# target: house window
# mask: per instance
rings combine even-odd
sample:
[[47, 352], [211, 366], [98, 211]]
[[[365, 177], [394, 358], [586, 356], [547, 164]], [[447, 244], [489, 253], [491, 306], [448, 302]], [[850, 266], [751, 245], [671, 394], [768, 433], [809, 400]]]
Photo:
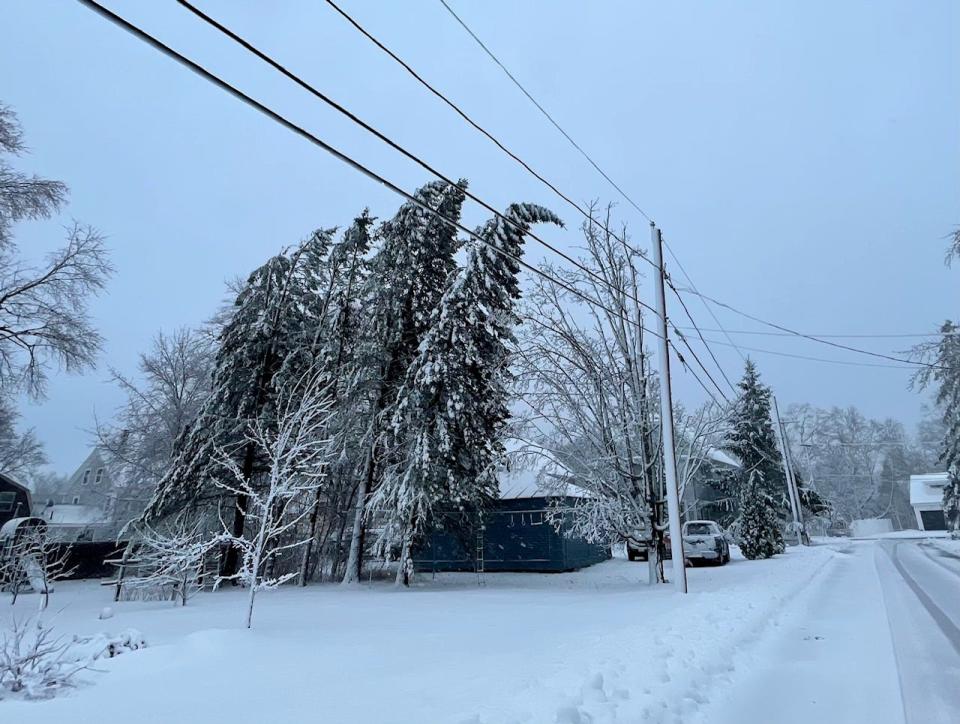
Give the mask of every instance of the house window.
[[0, 512], [10, 512], [13, 508], [16, 497], [16, 492], [0, 492]]
[[73, 503], [74, 505], [78, 505], [80, 503], [80, 499], [79, 496], [74, 496], [73, 499]]
[[101, 467], [102, 468], [98, 468], [96, 473], [95, 480], [95, 484], [100, 484], [103, 478], [104, 469]]
[[88, 485], [89, 483], [90, 471], [91, 473], [90, 469], [88, 469], [84, 471], [84, 473], [81, 485]]

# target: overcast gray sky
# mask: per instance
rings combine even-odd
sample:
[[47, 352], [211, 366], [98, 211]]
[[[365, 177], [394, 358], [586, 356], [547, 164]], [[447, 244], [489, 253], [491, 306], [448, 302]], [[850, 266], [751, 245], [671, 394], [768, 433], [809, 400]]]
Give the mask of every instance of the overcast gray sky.
[[[654, 2], [449, 2], [595, 159], [657, 221], [701, 291], [773, 321], [814, 334], [927, 332], [958, 311], [958, 274], [943, 268], [944, 237], [960, 220], [960, 4], [953, 2], [737, 2], [685, 4]], [[58, 226], [72, 217], [99, 227], [109, 238], [118, 273], [92, 311], [106, 341], [100, 369], [80, 377], [56, 376], [46, 401], [25, 406], [24, 417], [44, 439], [54, 468], [65, 473], [80, 463], [89, 445], [92, 414], [109, 415], [121, 398], [105, 381], [108, 364], [130, 373], [154, 332], [202, 322], [224, 297], [224, 280], [244, 273], [318, 226], [343, 225], [366, 205], [382, 218], [396, 210], [399, 199], [76, 4], [59, 0], [13, 0], [0, 10], [0, 99], [17, 110], [33, 152], [19, 166], [70, 183], [72, 200], [63, 219], [21, 225], [16, 233], [24, 253], [40, 255], [63, 239]], [[499, 207], [517, 199], [549, 205], [568, 222], [567, 230], [542, 228], [542, 236], [568, 250], [578, 243], [576, 213], [496, 150], [364, 39], [324, 2], [197, 1], [201, 6], [449, 175], [469, 178], [473, 192]], [[344, 8], [570, 195], [579, 200], [617, 200], [615, 193], [540, 115], [435, 0], [389, 3], [342, 0]], [[103, 2], [409, 189], [429, 179], [424, 173], [231, 44], [173, 2]], [[910, 373], [899, 369], [836, 365], [758, 354], [752, 354], [783, 402], [858, 406], [868, 415], [916, 422], [922, 399], [907, 388]], [[803, 340], [743, 335], [742, 345], [841, 360], [870, 360]], [[639, 243], [649, 239], [645, 219], [623, 202], [618, 210]], [[906, 348], [914, 339], [849, 340], [879, 352]], [[705, 395], [678, 369], [677, 396], [692, 403]], [[721, 309], [720, 320], [731, 330], [764, 329]], [[734, 350], [714, 348], [731, 377], [742, 365]], [[716, 326], [696, 300], [689, 305], [701, 326]], [[469, 205], [464, 217], [471, 226], [486, 215]]]

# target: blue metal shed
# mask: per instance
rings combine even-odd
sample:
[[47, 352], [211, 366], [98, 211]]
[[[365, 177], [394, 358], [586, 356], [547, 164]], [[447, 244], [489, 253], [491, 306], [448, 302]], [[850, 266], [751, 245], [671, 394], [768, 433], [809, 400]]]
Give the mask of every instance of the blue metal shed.
[[439, 526], [427, 534], [414, 554], [415, 566], [422, 571], [474, 571], [559, 572], [575, 570], [611, 558], [610, 546], [594, 544], [570, 533], [571, 510], [577, 498], [562, 496], [533, 496], [494, 500], [478, 518], [482, 525], [464, 526], [458, 523], [457, 513], [443, 516]]

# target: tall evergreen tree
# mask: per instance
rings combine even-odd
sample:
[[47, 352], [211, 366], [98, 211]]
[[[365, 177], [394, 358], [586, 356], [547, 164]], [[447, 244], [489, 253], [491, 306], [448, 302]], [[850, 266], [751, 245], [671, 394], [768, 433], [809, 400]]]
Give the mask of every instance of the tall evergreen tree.
[[431, 317], [431, 324], [420, 345], [418, 354], [408, 368], [394, 408], [385, 448], [396, 451], [396, 460], [388, 470], [372, 504], [386, 517], [379, 544], [385, 550], [398, 541], [402, 547], [400, 575], [406, 575], [411, 540], [431, 519], [437, 505], [442, 503], [460, 512], [475, 510], [497, 492], [497, 471], [505, 455], [500, 435], [509, 415], [509, 349], [514, 341], [513, 329], [518, 320], [514, 308], [520, 294], [517, 277], [524, 236], [533, 223], [563, 223], [548, 209], [528, 204], [511, 204], [503, 218], [492, 219], [478, 232], [488, 244], [472, 244], [468, 262], [455, 279]]
[[747, 558], [766, 558], [782, 551], [786, 548], [778, 520], [784, 515], [787, 501], [785, 475], [782, 460], [775, 437], [771, 415], [770, 389], [761, 383], [756, 366], [748, 359], [743, 378], [738, 384], [740, 395], [732, 412], [729, 436], [723, 448], [735, 455], [741, 464], [737, 482], [739, 511], [738, 522], [741, 549]]
[[438, 181], [426, 184], [415, 193], [417, 201], [437, 213], [433, 213], [412, 202], [404, 204], [393, 218], [383, 224], [377, 232], [378, 249], [373, 259], [363, 294], [365, 316], [362, 338], [357, 347], [356, 362], [358, 373], [353, 395], [364, 400], [367, 410], [363, 447], [365, 452], [357, 491], [349, 557], [344, 582], [359, 580], [364, 542], [364, 520], [370, 495], [378, 488], [384, 470], [390, 463], [391, 455], [380, 447], [383, 431], [407, 369], [414, 358], [431, 319], [456, 268], [454, 256], [459, 246], [455, 227], [443, 219], [459, 221], [466, 185], [465, 180], [453, 185]]

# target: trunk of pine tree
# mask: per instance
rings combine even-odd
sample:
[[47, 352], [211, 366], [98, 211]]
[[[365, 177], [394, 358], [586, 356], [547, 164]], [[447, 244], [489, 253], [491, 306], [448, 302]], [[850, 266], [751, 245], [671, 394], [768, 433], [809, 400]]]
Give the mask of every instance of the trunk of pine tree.
[[[234, 538], [243, 538], [244, 529], [249, 502], [247, 495], [237, 495], [236, 504], [231, 532]], [[220, 576], [226, 578], [236, 575], [239, 569], [239, 552], [236, 547], [231, 545], [225, 549], [220, 572]], [[244, 480], [249, 484], [253, 474], [255, 452], [253, 444], [248, 444], [245, 451], [242, 472]]]
[[410, 558], [411, 553], [410, 548], [410, 539], [411, 537], [409, 533], [404, 533], [400, 556], [399, 565], [395, 582], [395, 585], [400, 586], [409, 587], [412, 577], [412, 562]]
[[373, 444], [371, 446], [366, 463], [366, 469], [357, 492], [356, 503], [351, 537], [351, 541], [343, 584], [359, 583], [362, 567], [362, 555], [364, 532], [364, 520], [366, 499], [369, 491], [374, 472], [374, 453]]
[[308, 575], [310, 568], [310, 561], [317, 534], [317, 528], [321, 499], [322, 498], [321, 489], [318, 487], [316, 491], [315, 499], [309, 520], [309, 528], [310, 534], [303, 550], [299, 575], [299, 586], [306, 586], [308, 579]]

